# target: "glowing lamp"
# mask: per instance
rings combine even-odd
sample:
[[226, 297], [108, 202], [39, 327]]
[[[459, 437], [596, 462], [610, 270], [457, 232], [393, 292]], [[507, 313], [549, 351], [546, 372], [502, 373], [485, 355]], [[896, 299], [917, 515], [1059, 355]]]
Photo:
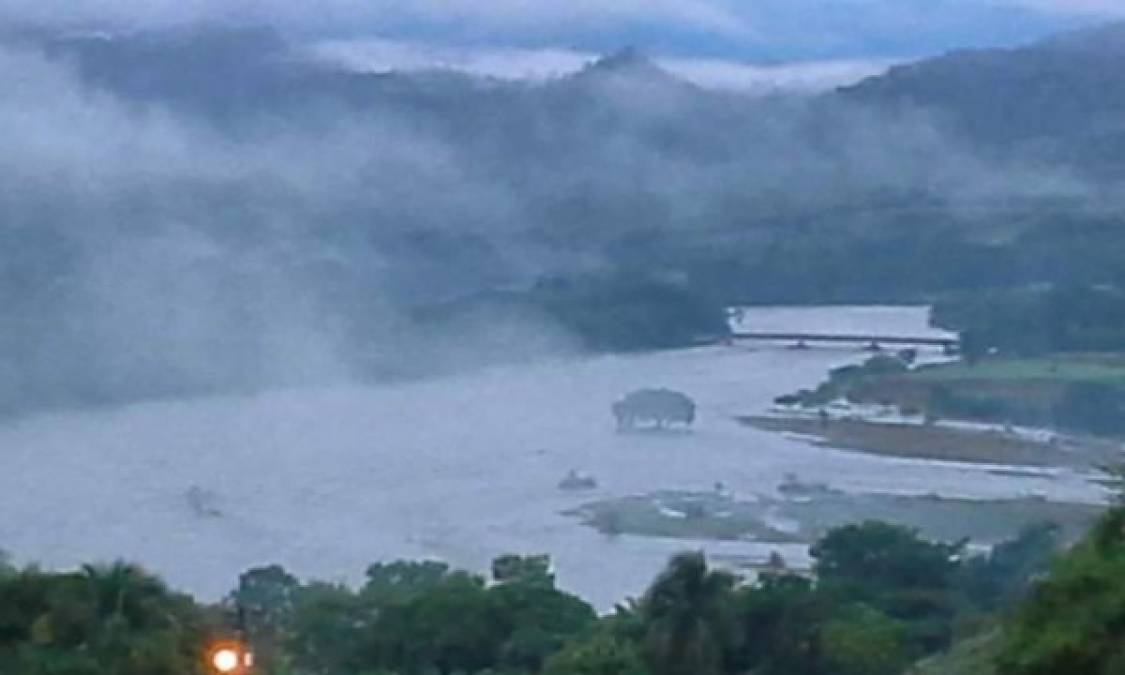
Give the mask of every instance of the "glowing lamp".
[[239, 655], [235, 650], [228, 648], [220, 648], [213, 653], [212, 658], [212, 664], [219, 673], [233, 673], [241, 666]]
[[215, 672], [221, 675], [243, 675], [248, 673], [253, 664], [253, 654], [242, 645], [237, 643], [224, 643], [215, 646], [209, 653], [209, 664]]

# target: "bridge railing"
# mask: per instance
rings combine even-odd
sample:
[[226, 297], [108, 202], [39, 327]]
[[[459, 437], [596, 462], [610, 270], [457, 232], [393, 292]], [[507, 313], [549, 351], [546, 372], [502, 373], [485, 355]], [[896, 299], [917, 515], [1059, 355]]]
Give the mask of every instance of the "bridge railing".
[[832, 343], [854, 343], [870, 345], [883, 345], [934, 346], [949, 349], [959, 347], [961, 340], [957, 337], [873, 334], [839, 333], [817, 333], [746, 331], [737, 331], [731, 334], [731, 340], [749, 340], [780, 341], [802, 343], [827, 342]]

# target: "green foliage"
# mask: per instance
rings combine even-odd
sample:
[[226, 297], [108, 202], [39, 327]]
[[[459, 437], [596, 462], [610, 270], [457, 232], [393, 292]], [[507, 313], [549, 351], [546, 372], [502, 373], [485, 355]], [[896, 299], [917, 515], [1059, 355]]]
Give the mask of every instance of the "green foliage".
[[307, 672], [319, 675], [348, 675], [361, 671], [358, 649], [365, 631], [374, 620], [373, 608], [362, 603], [360, 597], [344, 586], [321, 583], [312, 583], [304, 586], [295, 594], [291, 636], [288, 641], [287, 651], [297, 672]]
[[970, 356], [979, 357], [994, 349], [1009, 355], [1037, 355], [1059, 352], [1125, 351], [1125, 291], [1114, 287], [1077, 284], [1059, 284], [1047, 287], [1033, 287], [987, 293], [971, 292], [945, 299], [934, 305], [932, 319], [936, 325], [963, 332], [964, 346]]
[[948, 651], [927, 658], [917, 663], [915, 667], [909, 671], [907, 675], [996, 675], [995, 664], [1000, 642], [1000, 631], [996, 629], [989, 629], [958, 642]]
[[292, 612], [295, 592], [299, 586], [298, 580], [278, 565], [272, 565], [267, 567], [251, 569], [240, 575], [238, 588], [232, 593], [232, 600], [244, 610], [269, 623], [278, 623], [284, 621]]
[[954, 580], [963, 543], [951, 544], [929, 542], [919, 538], [916, 531], [880, 522], [869, 522], [833, 530], [812, 548], [811, 553], [816, 560], [815, 570], [823, 591], [836, 597], [839, 602], [866, 604], [905, 624], [913, 647], [920, 653], [927, 653], [946, 647], [951, 637], [951, 623], [956, 607]]
[[204, 615], [188, 598], [170, 593], [160, 581], [131, 565], [116, 563], [109, 566], [86, 566], [78, 573], [52, 574], [30, 569], [0, 578], [0, 672], [28, 675], [196, 675], [208, 631]]
[[759, 672], [765, 675], [782, 675], [799, 672], [813, 675], [821, 670], [821, 628], [830, 615], [831, 607], [824, 597], [815, 591], [811, 582], [801, 577], [784, 575], [766, 575], [756, 585], [740, 589], [735, 599], [736, 620], [740, 634], [732, 654], [728, 657], [736, 672]]
[[642, 607], [647, 625], [646, 646], [649, 668], [654, 675], [709, 675], [722, 672], [724, 645], [729, 643], [734, 631], [730, 602], [731, 593], [736, 581], [732, 575], [708, 569], [704, 556], [700, 553], [686, 553], [675, 556], [647, 592]]
[[1054, 555], [1059, 546], [1059, 527], [1052, 523], [1041, 523], [1025, 528], [1015, 539], [996, 545], [987, 555], [973, 557], [964, 562], [959, 573], [958, 584], [964, 595], [982, 609], [990, 610], [1007, 607], [1024, 596], [1033, 580], [1047, 572]]
[[540, 585], [550, 588], [554, 587], [554, 576], [550, 570], [550, 557], [545, 555], [529, 556], [506, 555], [495, 559], [492, 564], [492, 577], [498, 583], [506, 583], [515, 582], [532, 585]]
[[366, 584], [356, 593], [344, 587], [315, 584], [299, 588], [295, 597], [290, 651], [296, 671], [328, 675], [363, 672], [425, 673], [488, 672], [537, 673], [549, 656], [558, 652], [568, 640], [589, 630], [598, 619], [592, 608], [577, 598], [556, 589], [549, 571], [550, 560], [543, 556], [504, 556], [494, 562], [498, 583], [490, 586], [479, 576], [450, 570], [444, 563], [402, 561], [368, 567]]
[[828, 380], [822, 383], [814, 390], [803, 390], [795, 394], [778, 397], [774, 402], [780, 405], [799, 405], [812, 408], [824, 407], [838, 399], [848, 398], [855, 389], [874, 379], [904, 374], [909, 371], [909, 365], [903, 356], [895, 356], [879, 354], [870, 358], [860, 365], [849, 365], [836, 368], [830, 371]]
[[288, 662], [285, 647], [291, 628], [295, 599], [299, 586], [299, 581], [277, 564], [266, 567], [252, 569], [240, 575], [238, 588], [229, 596], [236, 612], [236, 622], [241, 623], [255, 655], [256, 667], [269, 674], [284, 669]]
[[676, 347], [724, 337], [729, 333], [726, 309], [721, 301], [687, 284], [647, 275], [618, 274], [608, 277], [597, 277], [544, 280], [529, 295], [531, 302], [578, 336], [588, 348], [600, 350], [631, 350]]
[[377, 615], [360, 637], [360, 662], [368, 669], [384, 669], [409, 673], [422, 673], [430, 668], [444, 673], [456, 670], [475, 672], [494, 666], [499, 661], [501, 640], [509, 634], [509, 626], [500, 624], [493, 615], [487, 590], [481, 578], [457, 572], [406, 602], [389, 604], [378, 608]]
[[816, 559], [815, 570], [822, 584], [844, 586], [864, 600], [876, 596], [884, 589], [896, 590], [948, 586], [956, 565], [955, 557], [963, 546], [928, 542], [919, 538], [916, 531], [882, 522], [870, 521], [865, 523], [838, 528], [830, 532], [812, 548], [811, 554]]
[[390, 563], [377, 563], [369, 566], [366, 572], [366, 582], [361, 591], [366, 600], [378, 605], [409, 601], [419, 594], [432, 588], [439, 584], [451, 574], [449, 566], [443, 562], [435, 561], [412, 562], [408, 561], [397, 561]]
[[861, 605], [855, 605], [842, 612], [824, 625], [822, 643], [826, 671], [835, 675], [898, 675], [911, 661], [911, 651], [904, 626], [876, 609]]
[[1117, 508], [1110, 512], [1082, 543], [1057, 561], [1048, 578], [1036, 586], [1027, 602], [1021, 606], [1006, 628], [997, 664], [999, 675], [1053, 675], [1060, 673], [1099, 675], [1118, 675], [1125, 671], [1125, 509]]
[[490, 598], [497, 616], [507, 617], [511, 632], [501, 644], [501, 663], [510, 667], [523, 668], [531, 672], [537, 671], [548, 657], [556, 652], [570, 639], [591, 629], [598, 618], [592, 608], [576, 597], [556, 590], [544, 583], [541, 577], [536, 576], [528, 579], [510, 581], [490, 589]]
[[[817, 582], [790, 574], [763, 574], [755, 583], [739, 585], [735, 576], [711, 568], [700, 552], [675, 556], [642, 597], [599, 619], [589, 605], [555, 587], [547, 556], [504, 556], [493, 561], [493, 582], [434, 561], [371, 564], [363, 587], [301, 582], [278, 565], [247, 570], [223, 605], [208, 609], [167, 591], [158, 580], [124, 563], [61, 574], [11, 570], [0, 576], [0, 673], [25, 675], [198, 675], [209, 638], [225, 635], [219, 613], [237, 611], [263, 675], [745, 675], [892, 675], [904, 672], [912, 661], [946, 646], [955, 623], [991, 626], [979, 613], [1012, 606], [1044, 568], [1057, 541], [1054, 527], [1033, 527], [984, 556], [963, 561], [961, 545], [924, 542], [912, 531], [876, 522], [834, 529], [815, 546]], [[989, 650], [1000, 652], [1004, 675], [1068, 672], [1115, 673], [1125, 615], [1125, 516], [1119, 510], [1093, 533], [1088, 541], [1063, 559]], [[1070, 661], [1092, 670], [1057, 670]]]
[[635, 643], [617, 638], [607, 632], [600, 632], [588, 639], [571, 644], [547, 660], [541, 675], [648, 675], [641, 652]]

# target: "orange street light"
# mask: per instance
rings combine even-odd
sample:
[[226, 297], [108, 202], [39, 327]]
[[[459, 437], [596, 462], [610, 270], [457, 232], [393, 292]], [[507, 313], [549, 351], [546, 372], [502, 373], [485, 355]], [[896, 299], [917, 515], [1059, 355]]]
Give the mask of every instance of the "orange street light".
[[253, 655], [247, 646], [235, 641], [225, 641], [214, 645], [209, 651], [207, 661], [210, 668], [216, 673], [223, 675], [248, 675], [253, 665]]

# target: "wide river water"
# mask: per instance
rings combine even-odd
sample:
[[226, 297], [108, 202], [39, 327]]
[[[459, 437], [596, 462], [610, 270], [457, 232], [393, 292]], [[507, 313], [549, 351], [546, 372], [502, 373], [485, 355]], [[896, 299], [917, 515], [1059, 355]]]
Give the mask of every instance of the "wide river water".
[[[0, 428], [0, 546], [19, 559], [52, 567], [127, 557], [162, 575], [173, 585], [215, 600], [234, 585], [240, 570], [276, 561], [307, 578], [358, 582], [367, 563], [397, 558], [440, 558], [482, 572], [494, 556], [505, 553], [550, 553], [561, 584], [602, 608], [640, 593], [672, 553], [693, 547], [722, 555], [765, 555], [772, 548], [780, 548], [788, 558], [803, 555], [799, 547], [764, 547], [750, 542], [701, 543], [636, 537], [605, 537], [561, 512], [589, 501], [658, 490], [710, 491], [718, 481], [742, 499], [772, 493], [788, 473], [845, 490], [1015, 498], [1035, 490], [1053, 499], [1090, 501], [1098, 492], [1079, 477], [1063, 474], [1053, 482], [997, 475], [986, 467], [877, 457], [816, 447], [738, 424], [732, 417], [765, 410], [776, 395], [817, 384], [828, 368], [864, 359], [859, 347], [816, 348], [798, 352], [783, 345], [720, 346], [631, 356], [563, 360], [384, 387], [349, 387], [146, 404], [104, 412], [36, 417]], [[742, 323], [761, 330], [934, 333], [927, 325], [925, 308], [750, 309]], [[609, 409], [615, 399], [638, 387], [666, 386], [692, 395], [700, 407], [694, 433], [670, 435], [616, 434]], [[556, 484], [572, 468], [596, 476], [599, 487], [587, 493], [560, 492]]]

